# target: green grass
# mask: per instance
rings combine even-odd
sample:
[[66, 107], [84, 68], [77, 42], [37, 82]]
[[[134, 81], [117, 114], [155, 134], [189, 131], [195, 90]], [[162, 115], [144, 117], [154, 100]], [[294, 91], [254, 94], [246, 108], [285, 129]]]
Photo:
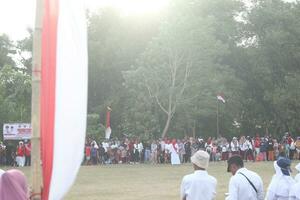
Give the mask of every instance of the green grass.
[[[179, 190], [181, 181], [183, 176], [193, 172], [192, 166], [190, 164], [186, 164], [178, 166], [164, 165], [138, 164], [136, 165], [119, 165], [97, 166], [83, 166], [80, 171], [76, 181], [68, 194], [65, 198], [67, 200], [139, 200], [160, 200], [158, 199], [170, 200], [179, 199]], [[218, 162], [216, 163], [211, 163], [208, 170], [209, 174], [217, 178], [218, 182], [217, 189], [217, 200], [223, 200], [228, 189], [228, 184], [231, 174], [226, 172], [226, 162]], [[273, 166], [273, 162], [263, 162], [255, 163], [249, 162], [244, 165], [249, 169], [250, 169], [258, 173], [263, 179], [265, 190], [266, 190], [274, 172]], [[28, 175], [29, 169], [24, 167], [24, 172]], [[292, 168], [293, 169], [296, 163], [293, 163]], [[295, 175], [295, 169], [292, 174]]]
[[[179, 166], [163, 165], [123, 165], [101, 166], [85, 166], [81, 168], [77, 181], [65, 199], [70, 200], [77, 200], [81, 199], [90, 200], [141, 200], [139, 199], [148, 200], [159, 199], [170, 200], [179, 199], [179, 190], [182, 177], [185, 175], [193, 172], [192, 166], [189, 164]], [[228, 189], [228, 184], [231, 174], [226, 172], [227, 163], [221, 162], [216, 163], [211, 163], [207, 172], [218, 179], [217, 200], [223, 200]], [[273, 162], [262, 162], [258, 163], [245, 163], [246, 167], [260, 174], [263, 180], [265, 189], [266, 189], [274, 172], [273, 167]]]

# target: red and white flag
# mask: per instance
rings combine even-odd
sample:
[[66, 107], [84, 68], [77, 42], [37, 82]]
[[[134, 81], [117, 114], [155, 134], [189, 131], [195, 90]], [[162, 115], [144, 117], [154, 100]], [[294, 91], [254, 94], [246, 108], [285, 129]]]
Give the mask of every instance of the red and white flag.
[[107, 107], [106, 119], [106, 123], [105, 138], [108, 139], [109, 139], [112, 131], [110, 125], [110, 118], [111, 108], [109, 107]]
[[224, 104], [226, 102], [224, 96], [220, 94], [218, 96], [217, 94], [217, 99], [223, 102]]
[[43, 0], [44, 4], [42, 34], [42, 58], [41, 81], [41, 149], [43, 177], [43, 181], [42, 200], [58, 200], [62, 199], [74, 182], [80, 167], [83, 157], [86, 126], [87, 101], [87, 30], [83, 0]]

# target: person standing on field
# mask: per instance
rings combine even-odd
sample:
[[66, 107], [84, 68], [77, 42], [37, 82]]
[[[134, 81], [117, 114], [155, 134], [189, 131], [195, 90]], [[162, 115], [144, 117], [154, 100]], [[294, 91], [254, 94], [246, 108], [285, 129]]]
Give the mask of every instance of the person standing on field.
[[[295, 178], [296, 183], [291, 187], [289, 194], [289, 200], [300, 200], [300, 178], [299, 180], [300, 176], [299, 176], [300, 174], [300, 173], [299, 173], [298, 174]], [[300, 172], [300, 163], [294, 167], [298, 170], [296, 171]], [[298, 179], [297, 177], [298, 176]]]
[[270, 183], [267, 191], [266, 200], [289, 200], [290, 198], [290, 193], [291, 187], [295, 184], [295, 180], [291, 177], [291, 171], [290, 167], [291, 163], [290, 159], [289, 159], [285, 157], [279, 157], [278, 161], [274, 161], [274, 164], [275, 174], [272, 178], [271, 183]]
[[28, 140], [25, 144], [25, 166], [31, 166], [31, 142], [29, 141]]
[[194, 171], [194, 173], [192, 174], [187, 175], [183, 177], [181, 185], [181, 200], [211, 200], [215, 199], [216, 194], [216, 190], [217, 180], [213, 177], [208, 174], [206, 170], [207, 170], [209, 163], [209, 154], [203, 150], [199, 150], [191, 157], [191, 161], [193, 165]]
[[256, 173], [245, 168], [244, 165], [243, 161], [241, 157], [237, 155], [233, 155], [235, 156], [230, 157], [228, 161], [228, 166], [227, 171], [232, 173], [233, 176], [231, 178], [229, 184], [229, 193], [226, 199], [227, 200], [263, 200], [264, 198], [263, 187], [263, 183], [261, 177], [257, 174]]

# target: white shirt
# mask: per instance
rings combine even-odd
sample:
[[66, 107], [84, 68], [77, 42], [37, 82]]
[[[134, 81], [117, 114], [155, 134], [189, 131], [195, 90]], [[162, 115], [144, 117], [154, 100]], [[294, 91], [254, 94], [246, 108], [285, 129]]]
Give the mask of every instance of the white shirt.
[[289, 196], [289, 200], [300, 200], [300, 182], [298, 182], [292, 186], [290, 190]]
[[295, 177], [295, 181], [298, 182], [300, 182], [300, 173], [298, 173]]
[[246, 140], [243, 144], [243, 150], [246, 151], [250, 149], [252, 149], [252, 145], [250, 141]]
[[186, 175], [183, 179], [181, 185], [181, 199], [184, 199], [184, 197], [188, 200], [211, 200], [215, 199], [216, 194], [216, 190], [217, 180], [213, 177], [209, 175], [208, 175], [207, 171], [200, 170], [196, 170], [193, 174]]
[[151, 152], [153, 152], [157, 151], [157, 144], [156, 143], [152, 143], [151, 146]]
[[141, 143], [140, 142], [137, 146], [138, 151], [141, 153], [143, 149], [143, 144]]
[[298, 173], [295, 177], [295, 181], [298, 182], [300, 182], [300, 163], [298, 163], [295, 167], [295, 168], [298, 172]]
[[276, 161], [274, 161], [275, 175], [273, 176], [270, 184], [267, 191], [266, 200], [289, 200], [289, 195], [291, 187], [295, 184], [295, 182], [291, 176], [284, 176], [279, 166], [278, 166]]
[[166, 142], [162, 141], [160, 143], [161, 146], [161, 150], [164, 151], [165, 149], [165, 143]]
[[229, 144], [227, 143], [228, 144], [224, 144], [222, 147], [222, 152], [224, 152], [224, 153], [228, 151], [229, 149]]
[[239, 150], [239, 144], [237, 141], [236, 143], [232, 142], [231, 143], [231, 151], [235, 152]]
[[[260, 176], [254, 172], [246, 169], [247, 168], [240, 168], [236, 173], [235, 175], [231, 177], [229, 184], [229, 196], [225, 199], [228, 200], [263, 200], [264, 198], [263, 188], [263, 184], [262, 180]], [[257, 191], [257, 193], [245, 177], [241, 174], [239, 173], [242, 173], [252, 182], [255, 187]]]
[[109, 148], [109, 144], [105, 142], [102, 142], [102, 146], [104, 149], [106, 153], [108, 148]]

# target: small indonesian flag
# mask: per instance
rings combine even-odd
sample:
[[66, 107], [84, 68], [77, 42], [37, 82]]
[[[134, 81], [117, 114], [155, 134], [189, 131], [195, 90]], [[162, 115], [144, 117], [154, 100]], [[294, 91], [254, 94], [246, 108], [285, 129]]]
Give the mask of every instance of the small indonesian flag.
[[223, 102], [224, 104], [226, 102], [223, 96], [224, 95], [219, 94], [218, 96], [217, 94], [217, 99]]
[[62, 200], [74, 182], [82, 162], [83, 157], [86, 128], [87, 99], [87, 31], [85, 14], [83, 0], [43, 0], [44, 7], [43, 10], [42, 41], [42, 45], [41, 90], [41, 152], [43, 176], [42, 200]]
[[112, 110], [110, 107], [107, 107], [106, 122], [106, 123], [105, 138], [108, 139], [110, 139], [110, 136], [112, 132], [110, 125], [110, 114]]

